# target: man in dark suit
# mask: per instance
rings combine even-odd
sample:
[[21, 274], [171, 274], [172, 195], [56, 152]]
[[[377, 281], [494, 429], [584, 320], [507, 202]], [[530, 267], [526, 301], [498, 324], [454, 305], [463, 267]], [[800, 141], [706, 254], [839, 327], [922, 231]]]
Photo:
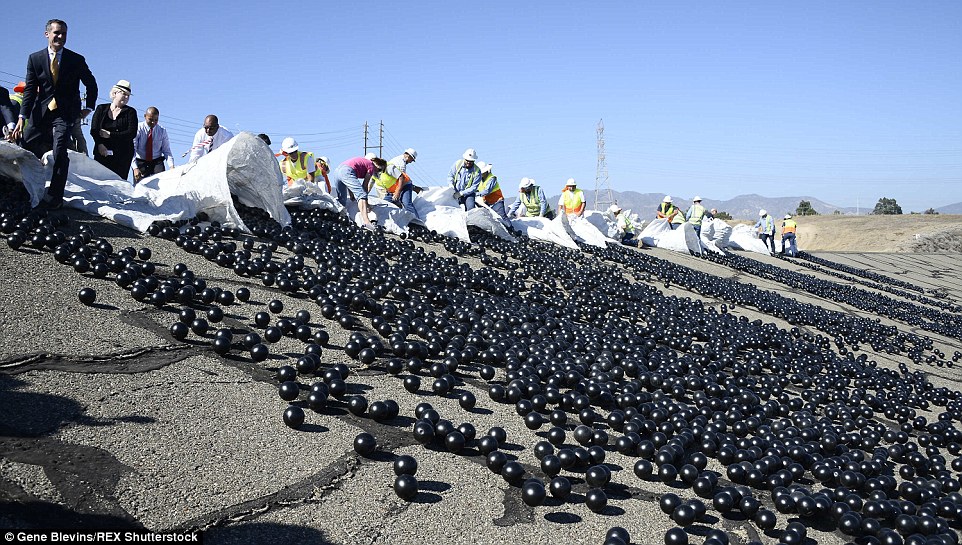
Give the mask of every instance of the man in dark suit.
[[[53, 19], [46, 23], [45, 35], [48, 40], [48, 47], [32, 54], [28, 58], [23, 101], [18, 121], [13, 134], [14, 140], [20, 137], [26, 120], [32, 120], [24, 138], [24, 146], [40, 158], [46, 151], [53, 150], [53, 170], [50, 187], [41, 205], [50, 209], [61, 208], [69, 164], [67, 151], [69, 139], [74, 124], [87, 115], [96, 106], [97, 84], [83, 56], [65, 48], [67, 25], [63, 20]], [[79, 85], [82, 81], [88, 94], [86, 108], [81, 110]]]

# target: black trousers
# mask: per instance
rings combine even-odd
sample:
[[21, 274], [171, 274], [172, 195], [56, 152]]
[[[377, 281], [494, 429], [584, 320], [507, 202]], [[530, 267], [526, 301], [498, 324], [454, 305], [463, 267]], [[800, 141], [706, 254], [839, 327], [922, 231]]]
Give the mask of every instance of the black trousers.
[[137, 168], [144, 178], [166, 171], [164, 160], [165, 162], [166, 157], [162, 156], [161, 157], [148, 161], [141, 159], [136, 159], [135, 162]]
[[47, 111], [41, 119], [31, 119], [32, 128], [24, 138], [24, 147], [35, 154], [39, 159], [48, 151], [53, 151], [53, 168], [50, 186], [47, 192], [48, 199], [55, 203], [62, 202], [69, 166], [68, 152], [73, 126], [77, 121], [76, 116], [67, 119], [55, 112]]

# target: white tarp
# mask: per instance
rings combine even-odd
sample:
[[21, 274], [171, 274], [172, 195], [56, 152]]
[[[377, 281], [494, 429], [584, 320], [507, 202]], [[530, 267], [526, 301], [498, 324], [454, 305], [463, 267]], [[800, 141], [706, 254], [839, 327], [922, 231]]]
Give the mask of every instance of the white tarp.
[[704, 218], [702, 223], [701, 232], [701, 242], [704, 247], [715, 253], [725, 253], [725, 249], [729, 247], [730, 243], [729, 241], [732, 229], [730, 225], [721, 220], [712, 218]]
[[561, 222], [561, 217], [556, 217], [553, 221], [542, 217], [523, 217], [511, 220], [513, 227], [531, 239], [548, 242], [571, 249], [578, 249], [578, 246], [565, 229]]
[[426, 187], [413, 202], [419, 216], [427, 228], [443, 235], [454, 237], [466, 242], [470, 241], [467, 229], [467, 217], [465, 212], [453, 197], [450, 187]]
[[733, 227], [729, 239], [730, 246], [739, 250], [748, 251], [765, 254], [770, 254], [770, 250], [757, 236], [757, 234], [752, 226], [741, 224]]
[[285, 205], [311, 209], [326, 209], [335, 212], [341, 212], [343, 208], [334, 196], [327, 192], [325, 188], [318, 184], [300, 179], [284, 185], [283, 186], [282, 192]]
[[[135, 186], [84, 155], [70, 152], [70, 164], [64, 197], [65, 205], [98, 215], [143, 232], [156, 220], [178, 221], [192, 218], [203, 211], [211, 221], [218, 221], [226, 226], [247, 230], [232, 202], [231, 194], [235, 194], [241, 203], [264, 210], [282, 226], [290, 225], [290, 217], [283, 203], [281, 188], [281, 173], [272, 152], [265, 143], [251, 133], [241, 133], [211, 153], [200, 158], [197, 162], [186, 164], [145, 179]], [[23, 182], [31, 197], [32, 205], [36, 206], [44, 194], [52, 172], [51, 154], [46, 155], [43, 165], [31, 153], [3, 141], [0, 145], [0, 162], [5, 173], [12, 171], [10, 177]]]
[[[587, 211], [583, 217], [603, 234], [614, 242], [620, 242], [625, 231], [619, 225], [616, 217], [608, 212], [592, 211]], [[637, 215], [631, 216], [631, 210], [623, 210], [621, 214], [627, 215], [634, 228], [633, 232], [637, 233], [641, 231], [644, 225], [644, 221], [638, 221]]]
[[477, 227], [495, 235], [505, 240], [514, 241], [515, 237], [510, 233], [504, 224], [500, 215], [485, 204], [480, 204], [466, 213], [466, 221], [468, 225]]
[[616, 242], [608, 237], [587, 219], [583, 217], [570, 217], [566, 214], [560, 212], [559, 216], [563, 225], [571, 238], [589, 245], [599, 247], [606, 247], [609, 242]]
[[621, 236], [620, 230], [611, 216], [607, 213], [591, 210], [593, 211], [586, 211], [583, 217], [597, 229], [609, 238], [613, 239], [620, 240]]
[[639, 237], [646, 245], [686, 253], [693, 252], [699, 255], [702, 251], [701, 244], [692, 225], [686, 222], [675, 229], [671, 228], [666, 218], [660, 218], [651, 222], [641, 233]]

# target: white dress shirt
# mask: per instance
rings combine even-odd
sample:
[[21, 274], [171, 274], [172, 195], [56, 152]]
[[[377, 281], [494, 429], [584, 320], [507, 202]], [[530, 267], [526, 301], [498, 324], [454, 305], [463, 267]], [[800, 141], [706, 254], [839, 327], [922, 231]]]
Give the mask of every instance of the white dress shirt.
[[[174, 162], [168, 134], [164, 127], [158, 124], [153, 128], [152, 143], [152, 156], [155, 160], [163, 156], [168, 170], [174, 168]], [[134, 141], [135, 156], [132, 165], [136, 169], [136, 160], [146, 160], [146, 147], [147, 139], [150, 128], [145, 121], [141, 121], [138, 125], [138, 129]]]
[[190, 155], [189, 162], [193, 162], [208, 153], [216, 149], [235, 136], [229, 131], [221, 126], [213, 136], [213, 138], [209, 137], [203, 128], [199, 129], [194, 138], [192, 147], [189, 153]]

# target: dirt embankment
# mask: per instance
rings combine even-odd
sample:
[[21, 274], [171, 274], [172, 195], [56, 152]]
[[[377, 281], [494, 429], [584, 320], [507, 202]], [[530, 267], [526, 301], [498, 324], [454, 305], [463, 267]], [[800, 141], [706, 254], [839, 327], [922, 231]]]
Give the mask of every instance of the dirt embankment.
[[798, 227], [798, 248], [807, 251], [899, 252], [962, 252], [962, 215], [930, 215], [911, 214], [907, 215], [880, 215], [842, 216], [828, 215], [795, 217]]

